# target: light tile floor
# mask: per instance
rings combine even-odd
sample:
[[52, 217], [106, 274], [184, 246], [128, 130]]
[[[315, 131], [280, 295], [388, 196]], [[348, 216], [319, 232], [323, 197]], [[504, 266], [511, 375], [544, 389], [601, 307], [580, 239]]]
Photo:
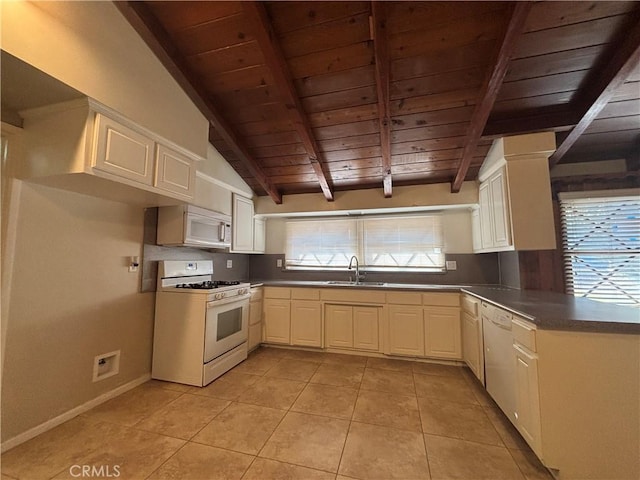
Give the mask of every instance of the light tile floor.
[[211, 480], [216, 479], [464, 479], [551, 480], [550, 476], [467, 368], [398, 360], [269, 348], [261, 348], [236, 368], [203, 389], [152, 380], [1, 455], [2, 480], [19, 479], [81, 478], [83, 465], [94, 478], [151, 479]]

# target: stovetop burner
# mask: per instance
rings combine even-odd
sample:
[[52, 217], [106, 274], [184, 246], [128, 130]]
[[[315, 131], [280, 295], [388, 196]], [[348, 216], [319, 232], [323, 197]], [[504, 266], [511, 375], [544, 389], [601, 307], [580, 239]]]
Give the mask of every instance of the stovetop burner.
[[238, 285], [241, 283], [238, 281], [205, 281], [197, 283], [189, 283], [177, 284], [175, 288], [196, 289], [213, 289], [218, 288], [224, 286], [231, 286]]

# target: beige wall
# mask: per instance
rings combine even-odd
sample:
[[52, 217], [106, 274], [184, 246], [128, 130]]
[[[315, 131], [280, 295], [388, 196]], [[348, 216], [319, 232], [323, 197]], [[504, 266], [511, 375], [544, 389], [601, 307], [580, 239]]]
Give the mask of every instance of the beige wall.
[[1, 33], [2, 49], [117, 111], [158, 134], [192, 151], [203, 158], [207, 156], [208, 122], [110, 1], [88, 2], [16, 2], [0, 2], [2, 26]]
[[[127, 262], [129, 256], [142, 255], [143, 209], [78, 194], [22, 182], [18, 204], [13, 206], [12, 214], [17, 214], [15, 251], [4, 363], [2, 397], [2, 441], [9, 439], [123, 384], [138, 378], [150, 371], [154, 295], [139, 293], [139, 274], [128, 273]], [[94, 356], [121, 349], [120, 374], [92, 384], [92, 372]]]

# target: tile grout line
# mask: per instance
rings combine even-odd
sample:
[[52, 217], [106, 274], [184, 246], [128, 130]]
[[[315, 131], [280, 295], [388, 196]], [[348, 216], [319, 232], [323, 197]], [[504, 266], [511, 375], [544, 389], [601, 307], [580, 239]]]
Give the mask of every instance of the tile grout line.
[[422, 414], [420, 406], [419, 398], [417, 392], [417, 388], [415, 380], [415, 373], [413, 370], [413, 364], [412, 367], [412, 379], [414, 384], [414, 388], [416, 396], [416, 402], [418, 409], [418, 413], [420, 421], [421, 437], [424, 448], [428, 471], [430, 480], [432, 478], [431, 465], [429, 461], [429, 455], [426, 442], [424, 427], [422, 420]]

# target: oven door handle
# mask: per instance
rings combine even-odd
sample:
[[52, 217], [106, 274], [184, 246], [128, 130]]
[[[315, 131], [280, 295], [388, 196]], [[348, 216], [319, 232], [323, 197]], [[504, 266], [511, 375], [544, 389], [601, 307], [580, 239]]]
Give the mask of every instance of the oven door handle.
[[230, 297], [226, 297], [222, 299], [216, 300], [211, 301], [207, 302], [207, 308], [215, 308], [215, 307], [235, 302], [239, 302], [250, 299], [250, 293], [239, 295]]

